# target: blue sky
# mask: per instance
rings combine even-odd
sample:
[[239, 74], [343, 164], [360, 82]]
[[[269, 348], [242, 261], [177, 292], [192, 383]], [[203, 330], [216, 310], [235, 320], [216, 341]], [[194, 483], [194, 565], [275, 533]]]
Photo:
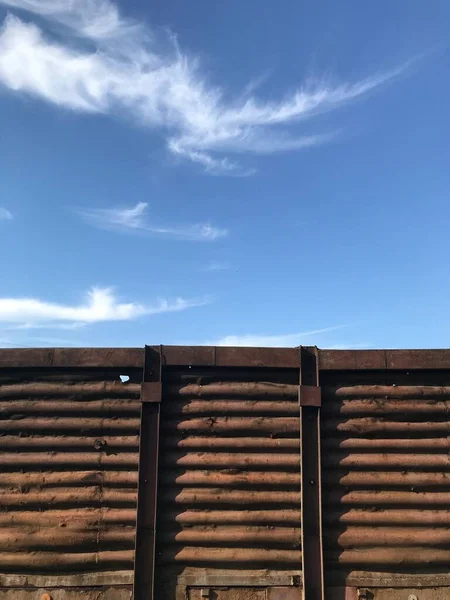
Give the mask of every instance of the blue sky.
[[448, 299], [450, 155], [448, 94], [450, 89], [449, 2], [411, 0], [407, 3], [309, 2], [253, 0], [223, 2], [171, 0], [150, 3], [139, 0], [118, 3], [96, 0], [0, 0], [0, 166], [0, 236], [2, 275], [0, 285], [0, 346], [139, 346], [156, 343], [173, 344], [285, 345], [316, 344], [321, 347], [447, 347], [449, 338]]

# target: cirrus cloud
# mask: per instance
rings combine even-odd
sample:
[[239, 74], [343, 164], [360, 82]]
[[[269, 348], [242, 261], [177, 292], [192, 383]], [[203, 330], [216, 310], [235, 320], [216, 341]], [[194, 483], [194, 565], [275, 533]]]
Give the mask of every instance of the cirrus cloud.
[[[407, 65], [354, 82], [333, 83], [324, 79], [302, 82], [296, 90], [276, 101], [255, 96], [256, 86], [251, 84], [232, 100], [223, 87], [207, 81], [196, 58], [181, 51], [175, 36], [171, 35], [162, 42], [156, 33], [144, 25], [122, 17], [116, 5], [108, 0], [0, 0], [0, 5], [36, 16], [47, 24], [47, 31], [14, 15], [7, 16], [0, 34], [0, 83], [15, 92], [25, 93], [64, 108], [87, 113], [125, 113], [139, 124], [159, 133], [164, 140], [168, 151], [174, 156], [196, 162], [209, 174], [250, 175], [255, 170], [241, 165], [243, 155], [294, 151], [327, 143], [338, 135], [337, 131], [319, 132], [313, 135], [300, 132], [298, 126], [321, 113], [333, 111], [352, 101], [360, 99], [403, 72]], [[59, 29], [64, 28], [64, 38], [62, 42]], [[238, 155], [238, 160], [229, 156]]]
[[181, 311], [209, 303], [209, 298], [193, 299], [187, 299], [180, 297], [171, 300], [161, 299], [151, 304], [143, 304], [135, 302], [122, 303], [111, 288], [94, 287], [87, 293], [84, 301], [78, 304], [64, 304], [52, 302], [30, 297], [0, 297], [0, 324], [9, 324], [24, 329], [38, 327], [51, 327], [71, 329], [76, 327], [95, 323], [133, 320], [145, 316]]
[[8, 210], [2, 207], [0, 207], [0, 221], [3, 220], [12, 220], [13, 218], [13, 217], [12, 213]]
[[228, 230], [221, 228], [215, 227], [208, 223], [204, 223], [179, 226], [157, 226], [150, 223], [147, 217], [148, 204], [144, 202], [139, 202], [135, 206], [118, 208], [116, 207], [105, 209], [92, 208], [78, 210], [79, 215], [90, 224], [98, 228], [127, 233], [140, 233], [159, 236], [174, 239], [192, 241], [213, 241], [228, 235]]

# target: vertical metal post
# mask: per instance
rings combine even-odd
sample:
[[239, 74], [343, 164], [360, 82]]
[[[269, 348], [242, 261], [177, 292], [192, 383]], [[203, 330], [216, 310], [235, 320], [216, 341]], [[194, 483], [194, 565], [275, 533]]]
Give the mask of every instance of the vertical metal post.
[[156, 523], [157, 509], [159, 436], [160, 416], [160, 406], [162, 394], [161, 376], [162, 372], [162, 348], [158, 351], [146, 346], [145, 353], [143, 381], [141, 391], [141, 414], [138, 491], [134, 583], [134, 600], [154, 600]]
[[303, 579], [303, 600], [324, 600], [324, 584], [322, 528], [321, 483], [320, 421], [321, 394], [319, 382], [318, 349], [314, 347], [300, 347], [300, 380], [299, 393], [300, 415], [301, 473], [301, 521], [302, 543]]

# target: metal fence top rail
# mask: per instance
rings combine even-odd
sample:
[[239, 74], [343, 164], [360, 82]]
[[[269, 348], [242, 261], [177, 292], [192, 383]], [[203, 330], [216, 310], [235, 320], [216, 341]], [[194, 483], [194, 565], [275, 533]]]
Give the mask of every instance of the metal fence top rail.
[[[48, 348], [42, 349], [0, 349], [0, 368], [115, 368], [120, 367], [139, 368], [143, 366], [144, 348]], [[181, 346], [150, 346], [157, 351], [161, 349], [163, 366], [195, 366], [265, 368], [299, 368], [299, 348], [255, 348], [233, 347]], [[319, 350], [319, 367], [321, 371], [400, 370], [409, 370], [450, 369], [450, 349], [424, 350], [325, 350]]]

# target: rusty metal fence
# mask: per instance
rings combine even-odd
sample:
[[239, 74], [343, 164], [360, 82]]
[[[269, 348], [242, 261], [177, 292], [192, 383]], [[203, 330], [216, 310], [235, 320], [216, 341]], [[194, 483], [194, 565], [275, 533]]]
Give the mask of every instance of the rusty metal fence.
[[134, 592], [135, 600], [298, 600], [357, 600], [437, 600], [450, 597], [450, 421], [450, 351], [324, 351], [313, 348], [291, 349], [148, 347], [144, 349], [2, 350], [0, 358], [0, 596], [29, 600], [97, 599], [128, 600]]

